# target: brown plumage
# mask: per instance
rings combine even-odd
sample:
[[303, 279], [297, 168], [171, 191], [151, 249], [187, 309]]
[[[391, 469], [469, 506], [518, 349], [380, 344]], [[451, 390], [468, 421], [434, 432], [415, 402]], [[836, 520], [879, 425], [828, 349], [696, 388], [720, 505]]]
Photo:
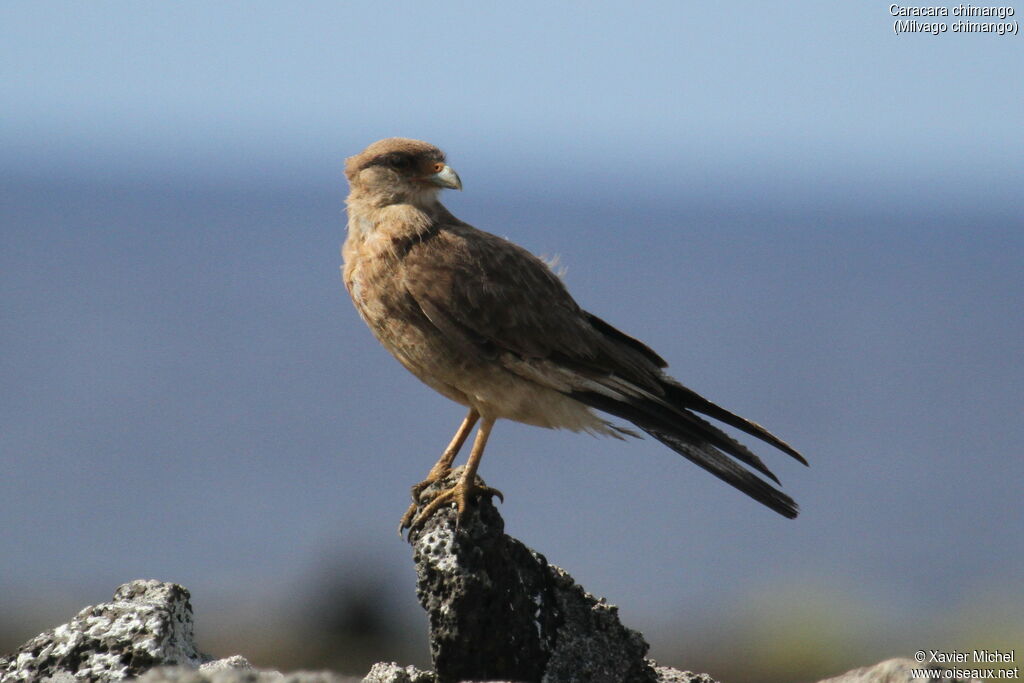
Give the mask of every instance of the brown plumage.
[[[475, 484], [475, 474], [494, 421], [502, 417], [538, 426], [613, 435], [633, 433], [612, 425], [594, 413], [593, 408], [627, 420], [708, 471], [786, 517], [797, 516], [797, 503], [730, 458], [741, 462], [774, 481], [779, 481], [755, 454], [696, 413], [719, 420], [771, 444], [807, 465], [801, 454], [765, 429], [704, 399], [664, 373], [665, 361], [647, 346], [580, 308], [557, 276], [543, 262], [519, 246], [457, 220], [437, 199], [441, 188], [461, 189], [461, 182], [439, 149], [425, 142], [394, 137], [376, 142], [345, 163], [351, 190], [347, 201], [348, 235], [343, 250], [343, 278], [358, 311], [380, 342], [411, 372], [440, 393], [470, 409], [464, 422], [425, 480], [413, 488], [414, 500], [399, 529], [418, 526], [440, 506], [454, 500], [463, 515], [473, 495], [500, 493]], [[427, 485], [447, 475], [461, 446], [478, 420], [481, 424], [467, 465], [456, 486], [436, 497], [414, 518], [418, 496]]]

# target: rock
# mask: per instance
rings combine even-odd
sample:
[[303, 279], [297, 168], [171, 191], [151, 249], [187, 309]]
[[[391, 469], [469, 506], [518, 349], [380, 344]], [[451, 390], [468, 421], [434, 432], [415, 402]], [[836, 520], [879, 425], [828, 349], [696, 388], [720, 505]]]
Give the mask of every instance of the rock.
[[[471, 509], [465, 524], [457, 528], [454, 509], [441, 509], [411, 536], [418, 577], [417, 593], [429, 616], [431, 649], [437, 674], [391, 663], [376, 663], [361, 683], [462, 683], [472, 681], [498, 683], [716, 683], [711, 677], [658, 666], [646, 657], [648, 646], [641, 635], [621, 624], [615, 607], [585, 592], [569, 575], [523, 544], [503, 534], [503, 519], [488, 499]], [[201, 654], [195, 643], [189, 591], [177, 584], [141, 579], [118, 587], [111, 602], [83, 609], [72, 621], [35, 637], [10, 656], [0, 657], [0, 683], [28, 682], [67, 683], [136, 680], [140, 683], [356, 683], [361, 680], [328, 672], [281, 672], [254, 669], [243, 656], [214, 660]], [[911, 683], [915, 661], [894, 658], [869, 668], [855, 670], [820, 683]]]
[[298, 672], [285, 674], [275, 671], [233, 668], [229, 667], [210, 669], [203, 667], [198, 670], [184, 667], [160, 667], [150, 671], [134, 680], [140, 683], [360, 683], [361, 679], [343, 676], [329, 672]]
[[688, 671], [682, 671], [668, 667], [658, 666], [654, 666], [658, 683], [717, 683], [710, 675], [701, 673], [699, 674]]
[[[193, 618], [189, 591], [180, 585], [152, 580], [138, 580], [118, 586], [111, 602], [85, 608], [70, 622], [36, 636], [11, 655], [0, 658], [0, 683], [30, 682], [69, 683], [135, 680], [151, 683], [358, 683], [361, 679], [325, 672], [298, 672], [285, 675], [275, 671], [256, 671], [245, 658], [238, 655], [218, 660], [202, 655], [194, 641]], [[423, 683], [417, 679], [407, 683]]]
[[[428, 614], [431, 652], [438, 683], [504, 680], [553, 683], [601, 682], [712, 681], [686, 673], [657, 667], [645, 657], [649, 647], [641, 635], [620, 623], [616, 607], [585, 592], [566, 572], [548, 563], [543, 556], [503, 533], [503, 520], [486, 497], [472, 507], [461, 527], [457, 525], [454, 507], [442, 508], [410, 535], [418, 577], [416, 594]], [[452, 486], [458, 470], [447, 480], [431, 486], [423, 494], [424, 501], [441, 486]]]
[[376, 663], [361, 683], [435, 683], [436, 678], [433, 672], [425, 672], [412, 666], [402, 667], [395, 663]]
[[239, 655], [236, 655], [218, 660], [205, 662], [200, 666], [200, 670], [206, 672], [212, 672], [227, 669], [250, 670], [254, 669], [247, 659]]
[[85, 608], [70, 622], [43, 633], [24, 644], [16, 653], [0, 659], [0, 682], [9, 683], [16, 681], [65, 680], [115, 681], [135, 676], [159, 664], [179, 664], [198, 667], [204, 659], [193, 642], [193, 626], [189, 592], [180, 585], [150, 580], [140, 580], [122, 585], [115, 591], [112, 602]]
[[[452, 510], [442, 510], [416, 538], [420, 596], [430, 606], [433, 646], [444, 667], [467, 670], [479, 665], [477, 672], [446, 680], [507, 681], [661, 681], [665, 683], [714, 683], [710, 678], [658, 667], [643, 658], [648, 648], [642, 637], [619, 623], [616, 608], [587, 594], [571, 577], [519, 542], [502, 534], [502, 519], [488, 502], [481, 509], [489, 523], [472, 522], [456, 532]], [[359, 679], [326, 672], [283, 673], [256, 669], [241, 655], [212, 661], [195, 644], [189, 591], [180, 585], [141, 579], [118, 587], [111, 602], [85, 608], [71, 621], [33, 638], [11, 655], [0, 659], [0, 683], [23, 681], [62, 683], [137, 680], [141, 683], [356, 683]], [[372, 668], [363, 683], [442, 683], [435, 673], [381, 662]], [[487, 666], [498, 661], [506, 675], [488, 673]]]
[[[839, 676], [820, 681], [819, 683], [936, 683], [940, 681], [948, 681], [952, 683], [981, 683], [976, 679], [966, 679], [949, 677], [931, 678], [913, 677], [912, 670], [919, 670], [925, 666], [910, 659], [895, 658], [887, 660], [870, 667], [866, 667], [853, 670]], [[926, 667], [932, 669], [937, 669], [940, 667]]]

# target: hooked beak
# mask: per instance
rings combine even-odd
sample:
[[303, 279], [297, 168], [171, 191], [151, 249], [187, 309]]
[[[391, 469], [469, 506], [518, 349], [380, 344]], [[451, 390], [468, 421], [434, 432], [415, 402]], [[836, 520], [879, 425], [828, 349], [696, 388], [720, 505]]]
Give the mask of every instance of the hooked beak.
[[449, 165], [444, 165], [442, 169], [438, 172], [423, 179], [443, 188], [462, 190], [462, 183], [457, 173]]

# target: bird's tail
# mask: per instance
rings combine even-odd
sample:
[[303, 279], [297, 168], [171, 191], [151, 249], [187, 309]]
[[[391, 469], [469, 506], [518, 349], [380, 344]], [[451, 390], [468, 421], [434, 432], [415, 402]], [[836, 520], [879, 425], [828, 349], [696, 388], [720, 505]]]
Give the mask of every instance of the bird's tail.
[[[777, 483], [778, 479], [754, 453], [718, 428], [690, 412], [686, 407], [699, 411], [758, 437], [807, 464], [798, 452], [759, 426], [722, 409], [681, 386], [673, 384], [665, 388], [683, 390], [674, 396], [669, 392], [664, 401], [651, 396], [627, 395], [619, 392], [593, 391], [572, 392], [572, 397], [589, 406], [627, 420], [710, 473], [787, 518], [796, 518], [799, 507], [794, 500], [732, 460], [731, 456]], [[686, 398], [687, 402], [677, 408], [672, 398]], [[696, 398], [704, 402], [698, 408]]]
[[674, 434], [662, 432], [656, 429], [642, 427], [643, 430], [702, 468], [783, 516], [792, 519], [797, 517], [799, 510], [797, 503], [789, 496], [770, 485], [749, 471], [745, 469], [716, 449], [706, 444], [696, 444], [680, 438]]
[[737, 415], [713, 403], [702, 396], [675, 381], [663, 383], [667, 399], [671, 404], [690, 409], [713, 418], [740, 430], [765, 442], [788, 454], [807, 467], [808, 463], [804, 457], [790, 445], [780, 439], [760, 425]]

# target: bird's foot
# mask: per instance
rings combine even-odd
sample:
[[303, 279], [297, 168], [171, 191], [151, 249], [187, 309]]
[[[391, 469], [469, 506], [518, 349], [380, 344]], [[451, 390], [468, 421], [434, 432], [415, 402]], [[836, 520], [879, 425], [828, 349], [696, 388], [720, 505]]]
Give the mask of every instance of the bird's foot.
[[[429, 498], [421, 509], [418, 508], [423, 502], [419, 496], [426, 487], [418, 485], [413, 487], [414, 495], [414, 501], [401, 520], [399, 530], [400, 534], [407, 529], [411, 532], [418, 529], [435, 513], [444, 506], [454, 501], [457, 506], [457, 523], [461, 524], [465, 519], [471, 504], [471, 500], [482, 496], [497, 497], [504, 503], [503, 494], [497, 489], [479, 483], [467, 481], [461, 477], [454, 485], [441, 491]], [[428, 485], [435, 482], [425, 482]]]
[[402, 536], [405, 529], [410, 528], [412, 522], [421, 503], [421, 495], [426, 488], [450, 476], [452, 471], [450, 468], [439, 468], [435, 466], [424, 480], [416, 484], [411, 487], [411, 496], [412, 502], [400, 520], [400, 524], [398, 530], [399, 535]]

